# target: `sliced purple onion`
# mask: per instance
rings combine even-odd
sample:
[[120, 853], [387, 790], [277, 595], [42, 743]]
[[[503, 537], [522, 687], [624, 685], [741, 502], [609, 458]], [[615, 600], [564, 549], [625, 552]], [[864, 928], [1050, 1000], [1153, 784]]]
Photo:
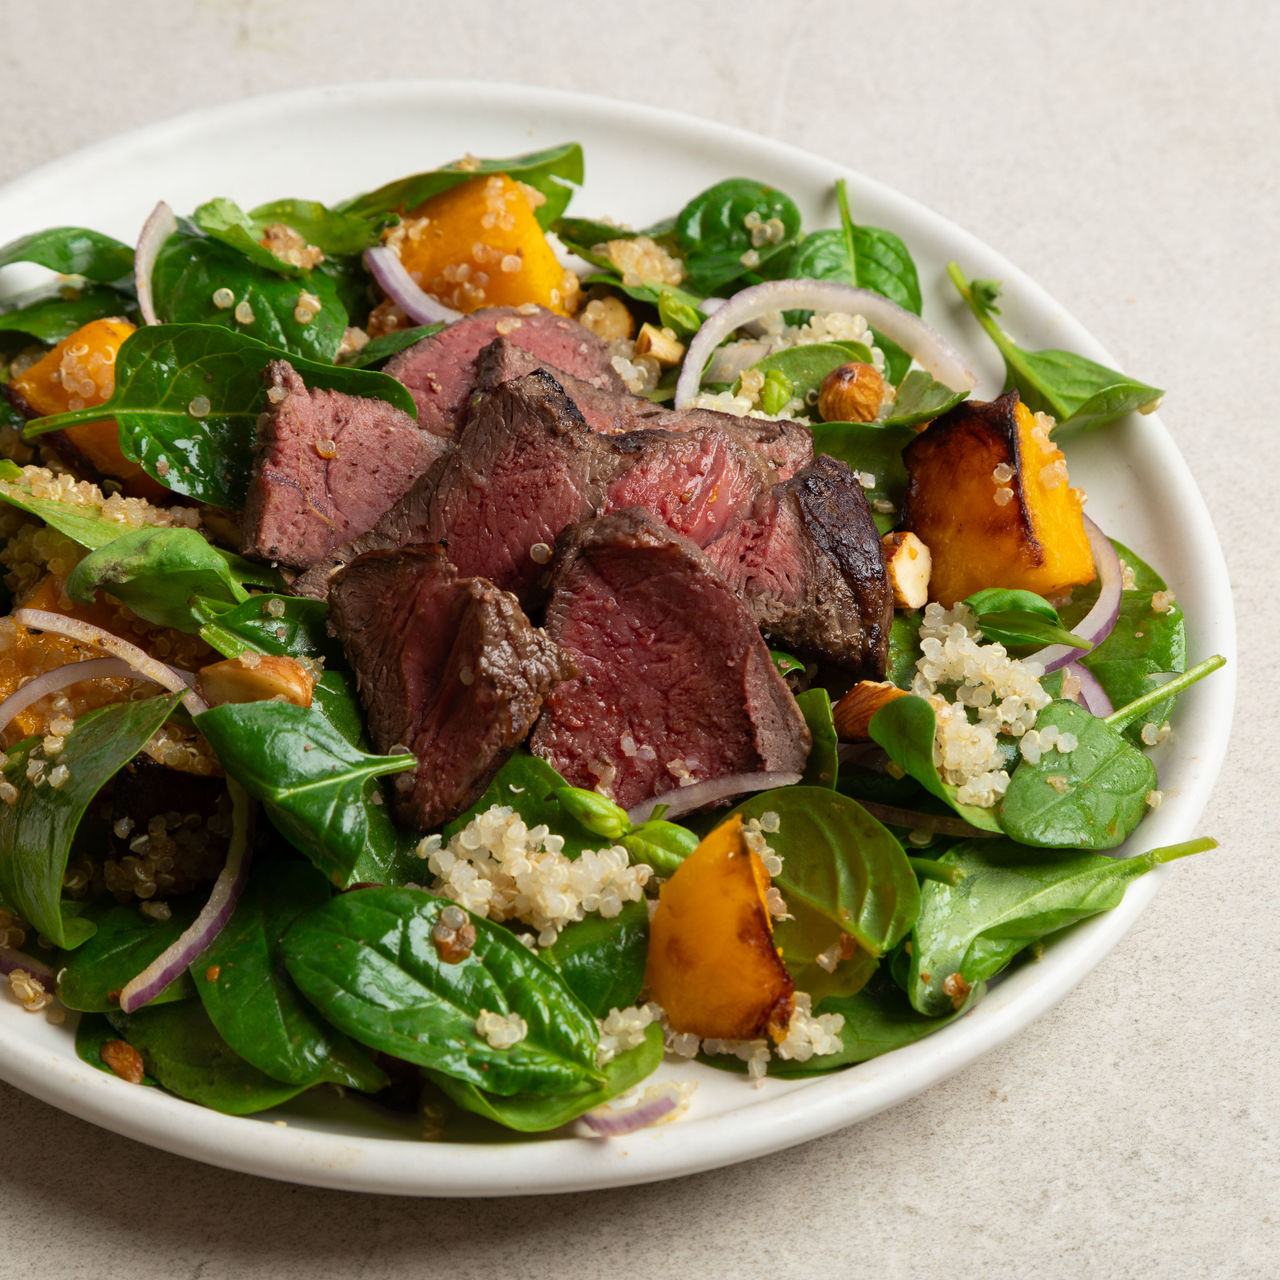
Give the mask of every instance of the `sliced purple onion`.
[[871, 326], [908, 351], [933, 378], [956, 390], [972, 390], [977, 381], [961, 353], [921, 319], [873, 291], [831, 281], [800, 279], [771, 281], [749, 287], [732, 296], [707, 319], [691, 341], [675, 391], [675, 408], [686, 409], [698, 392], [704, 366], [720, 344], [731, 332], [758, 318], [774, 312], [799, 309], [827, 313], [861, 314]]
[[111, 678], [138, 678], [138, 674], [130, 664], [119, 658], [113, 657], [74, 662], [50, 670], [31, 680], [0, 703], [0, 731], [4, 730], [17, 715], [46, 696], [82, 681]]
[[714, 383], [733, 383], [743, 372], [773, 353], [779, 346], [778, 342], [766, 340], [750, 340], [716, 348], [706, 369], [705, 380]]
[[[1099, 577], [1099, 596], [1092, 609], [1073, 629], [1073, 633], [1088, 641], [1095, 647], [1111, 634], [1119, 615], [1123, 585], [1119, 557], [1110, 541], [1097, 525], [1085, 516], [1084, 525]], [[1023, 661], [1041, 664], [1045, 675], [1064, 666], [1086, 651], [1066, 645], [1052, 645], [1027, 656]]]
[[1104, 688], [1093, 673], [1079, 663], [1069, 662], [1063, 666], [1064, 676], [1068, 672], [1080, 682], [1080, 695], [1078, 700], [1084, 708], [1097, 718], [1104, 718], [1112, 714], [1114, 707]]
[[56, 972], [46, 964], [19, 950], [0, 946], [0, 975], [6, 975], [19, 970], [24, 971], [41, 984], [49, 994], [54, 993], [56, 986]]
[[102, 650], [125, 662], [134, 671], [171, 692], [183, 694], [182, 704], [193, 716], [208, 709], [206, 702], [188, 686], [189, 675], [157, 660], [140, 648], [102, 628], [62, 614], [37, 609], [21, 608], [12, 615], [15, 622], [25, 627], [64, 636]]
[[673, 789], [639, 803], [628, 812], [628, 818], [632, 825], [638, 825], [648, 820], [659, 804], [667, 807], [663, 819], [669, 820], [718, 802], [725, 801], [746, 793], [763, 791], [799, 783], [801, 776], [798, 772], [757, 772], [723, 776]]
[[193, 923], [164, 951], [120, 990], [119, 1007], [124, 1013], [131, 1013], [151, 1001], [180, 976], [215, 939], [229, 920], [247, 880], [251, 862], [250, 835], [251, 804], [248, 795], [238, 783], [228, 777], [227, 784], [232, 803], [232, 831], [226, 863], [214, 883], [208, 900]]
[[152, 281], [154, 266], [160, 250], [169, 237], [177, 230], [177, 220], [171, 208], [164, 201], [160, 201], [144, 223], [135, 249], [134, 270], [135, 284], [140, 314], [146, 325], [154, 325], [160, 322], [154, 307]]
[[420, 288], [407, 271], [397, 253], [387, 246], [376, 246], [365, 251], [363, 258], [366, 267], [391, 301], [418, 324], [451, 323], [461, 318], [462, 313], [446, 306]]
[[997, 838], [999, 834], [987, 831], [971, 825], [959, 817], [934, 814], [882, 804], [866, 800], [858, 800], [859, 804], [870, 814], [882, 823], [944, 835], [966, 838]]
[[604, 1138], [628, 1135], [649, 1126], [674, 1112], [680, 1106], [680, 1096], [675, 1084], [662, 1085], [655, 1093], [630, 1108], [620, 1109], [604, 1106], [585, 1113], [578, 1119], [575, 1129], [579, 1136]]

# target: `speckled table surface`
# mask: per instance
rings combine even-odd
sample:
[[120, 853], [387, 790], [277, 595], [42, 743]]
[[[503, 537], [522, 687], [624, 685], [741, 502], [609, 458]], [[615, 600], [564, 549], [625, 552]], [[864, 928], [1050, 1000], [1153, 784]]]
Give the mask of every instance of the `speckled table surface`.
[[1006, 1045], [924, 1095], [863, 1124], [768, 1159], [652, 1186], [548, 1199], [416, 1202], [283, 1185], [202, 1166], [128, 1142], [0, 1085], [6, 1171], [0, 1203], [0, 1277], [496, 1276], [723, 1275], [934, 1277], [1280, 1277], [1280, 934], [1266, 898], [1274, 842], [1262, 800], [1277, 784], [1275, 764], [1252, 741], [1279, 711], [1266, 640], [1280, 631], [1273, 567], [1280, 558], [1273, 480], [1280, 462], [1267, 369], [1280, 331], [1280, 195], [1274, 162], [1280, 131], [1274, 76], [1280, 53], [1280, 17], [1265, 0], [1222, 0], [1211, 12], [1189, 0], [905, 3], [878, 7], [827, 0], [519, 6], [499, 0], [405, 5], [397, 14], [325, 0], [133, 0], [110, 12], [85, 0], [5, 0], [0, 48], [0, 182], [120, 130], [252, 94], [335, 81], [437, 74], [556, 86], [668, 106], [755, 130], [854, 166], [940, 211], [1018, 261], [1131, 369], [1170, 389], [1163, 416], [1196, 473], [1225, 544], [1239, 620], [1242, 702], [1233, 749], [1201, 827], [1221, 838], [1221, 852], [1182, 865], [1131, 933], [1064, 1003]]

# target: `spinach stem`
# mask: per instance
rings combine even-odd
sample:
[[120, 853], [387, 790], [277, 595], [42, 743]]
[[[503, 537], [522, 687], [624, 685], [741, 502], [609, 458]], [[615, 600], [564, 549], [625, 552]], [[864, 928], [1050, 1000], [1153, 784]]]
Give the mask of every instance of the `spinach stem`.
[[964, 879], [964, 874], [959, 868], [945, 864], [939, 861], [909, 855], [908, 860], [914, 872], [921, 878], [934, 880], [954, 887]]
[[846, 179], [840, 178], [835, 183], [836, 196], [841, 218], [841, 227], [849, 262], [850, 284], [858, 286], [857, 257], [853, 232], [853, 224], [849, 207]]
[[1114, 728], [1123, 728], [1150, 707], [1180, 693], [1206, 676], [1225, 665], [1226, 659], [1221, 655], [1213, 655], [1180, 675], [1115, 711], [1104, 719], [1104, 723]]
[[1218, 847], [1218, 841], [1210, 837], [1200, 837], [1188, 841], [1150, 851], [1145, 856], [1153, 865], [1166, 863], [1182, 858], [1210, 850]]

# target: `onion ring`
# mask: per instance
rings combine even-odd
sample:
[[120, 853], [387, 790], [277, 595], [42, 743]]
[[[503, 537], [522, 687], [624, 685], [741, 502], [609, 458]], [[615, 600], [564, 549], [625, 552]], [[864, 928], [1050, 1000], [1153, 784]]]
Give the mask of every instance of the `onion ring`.
[[575, 1130], [580, 1137], [604, 1138], [627, 1135], [649, 1126], [674, 1112], [680, 1105], [679, 1092], [674, 1085], [668, 1084], [660, 1087], [655, 1096], [646, 1099], [629, 1108], [618, 1109], [608, 1106], [599, 1107], [585, 1113], [576, 1121]]
[[366, 249], [363, 258], [365, 266], [392, 302], [419, 324], [450, 323], [461, 318], [462, 313], [446, 306], [420, 288], [408, 273], [399, 256], [394, 250], [384, 245]]
[[50, 670], [32, 679], [0, 703], [0, 733], [6, 728], [17, 715], [42, 698], [81, 681], [111, 678], [141, 678], [133, 667], [121, 658], [111, 657], [69, 663]]
[[[1095, 647], [1108, 637], [1118, 618], [1123, 588], [1119, 557], [1110, 541], [1097, 525], [1085, 515], [1084, 524], [1099, 577], [1099, 596], [1089, 613], [1072, 629], [1074, 634], [1088, 641]], [[1045, 674], [1064, 666], [1086, 651], [1063, 644], [1049, 646], [1027, 656], [1022, 661], [1041, 665]]]
[[140, 315], [148, 326], [161, 323], [154, 307], [152, 280], [154, 266], [160, 250], [169, 237], [178, 229], [176, 217], [166, 202], [160, 201], [146, 220], [141, 230], [135, 251], [134, 264], [134, 277]]
[[671, 790], [643, 801], [628, 811], [628, 818], [634, 827], [648, 820], [656, 807], [666, 805], [665, 819], [669, 820], [717, 802], [724, 801], [748, 792], [758, 792], [795, 784], [800, 781], [801, 774], [786, 772], [757, 772], [722, 776]]

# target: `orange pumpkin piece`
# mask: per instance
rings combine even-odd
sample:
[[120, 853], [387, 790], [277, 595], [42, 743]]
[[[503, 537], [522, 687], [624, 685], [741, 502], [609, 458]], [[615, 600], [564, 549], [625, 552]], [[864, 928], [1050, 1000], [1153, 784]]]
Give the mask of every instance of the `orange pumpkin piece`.
[[1069, 486], [1065, 458], [1014, 390], [991, 402], [964, 402], [929, 425], [903, 450], [910, 481], [900, 523], [926, 543], [932, 557], [929, 597], [948, 607], [983, 588], [1026, 589], [1047, 597], [1059, 596], [1072, 587], [1094, 581], [1096, 571], [1083, 520], [1081, 494]]
[[407, 215], [403, 227], [389, 242], [397, 245], [403, 266], [422, 289], [448, 306], [467, 313], [483, 307], [534, 304], [568, 315], [567, 303], [576, 280], [561, 266], [537, 221], [527, 188], [500, 174], [477, 176], [428, 200]]
[[[121, 318], [98, 319], [81, 327], [12, 381], [12, 386], [29, 408], [42, 415], [60, 414], [104, 403], [114, 391], [114, 368], [119, 348], [136, 327]], [[63, 428], [62, 435], [97, 472], [121, 480], [130, 495], [149, 499], [169, 497], [169, 492], [136, 464], [126, 459], [120, 449], [116, 422], [110, 418]]]
[[660, 890], [659, 902], [651, 922], [645, 984], [651, 997], [663, 1007], [674, 1030], [712, 1039], [755, 1039], [767, 1033], [777, 1041], [783, 1038], [793, 1010], [794, 984], [774, 944], [771, 918], [765, 901], [771, 880], [759, 857], [747, 847], [741, 817], [736, 815], [717, 826], [685, 860]]

